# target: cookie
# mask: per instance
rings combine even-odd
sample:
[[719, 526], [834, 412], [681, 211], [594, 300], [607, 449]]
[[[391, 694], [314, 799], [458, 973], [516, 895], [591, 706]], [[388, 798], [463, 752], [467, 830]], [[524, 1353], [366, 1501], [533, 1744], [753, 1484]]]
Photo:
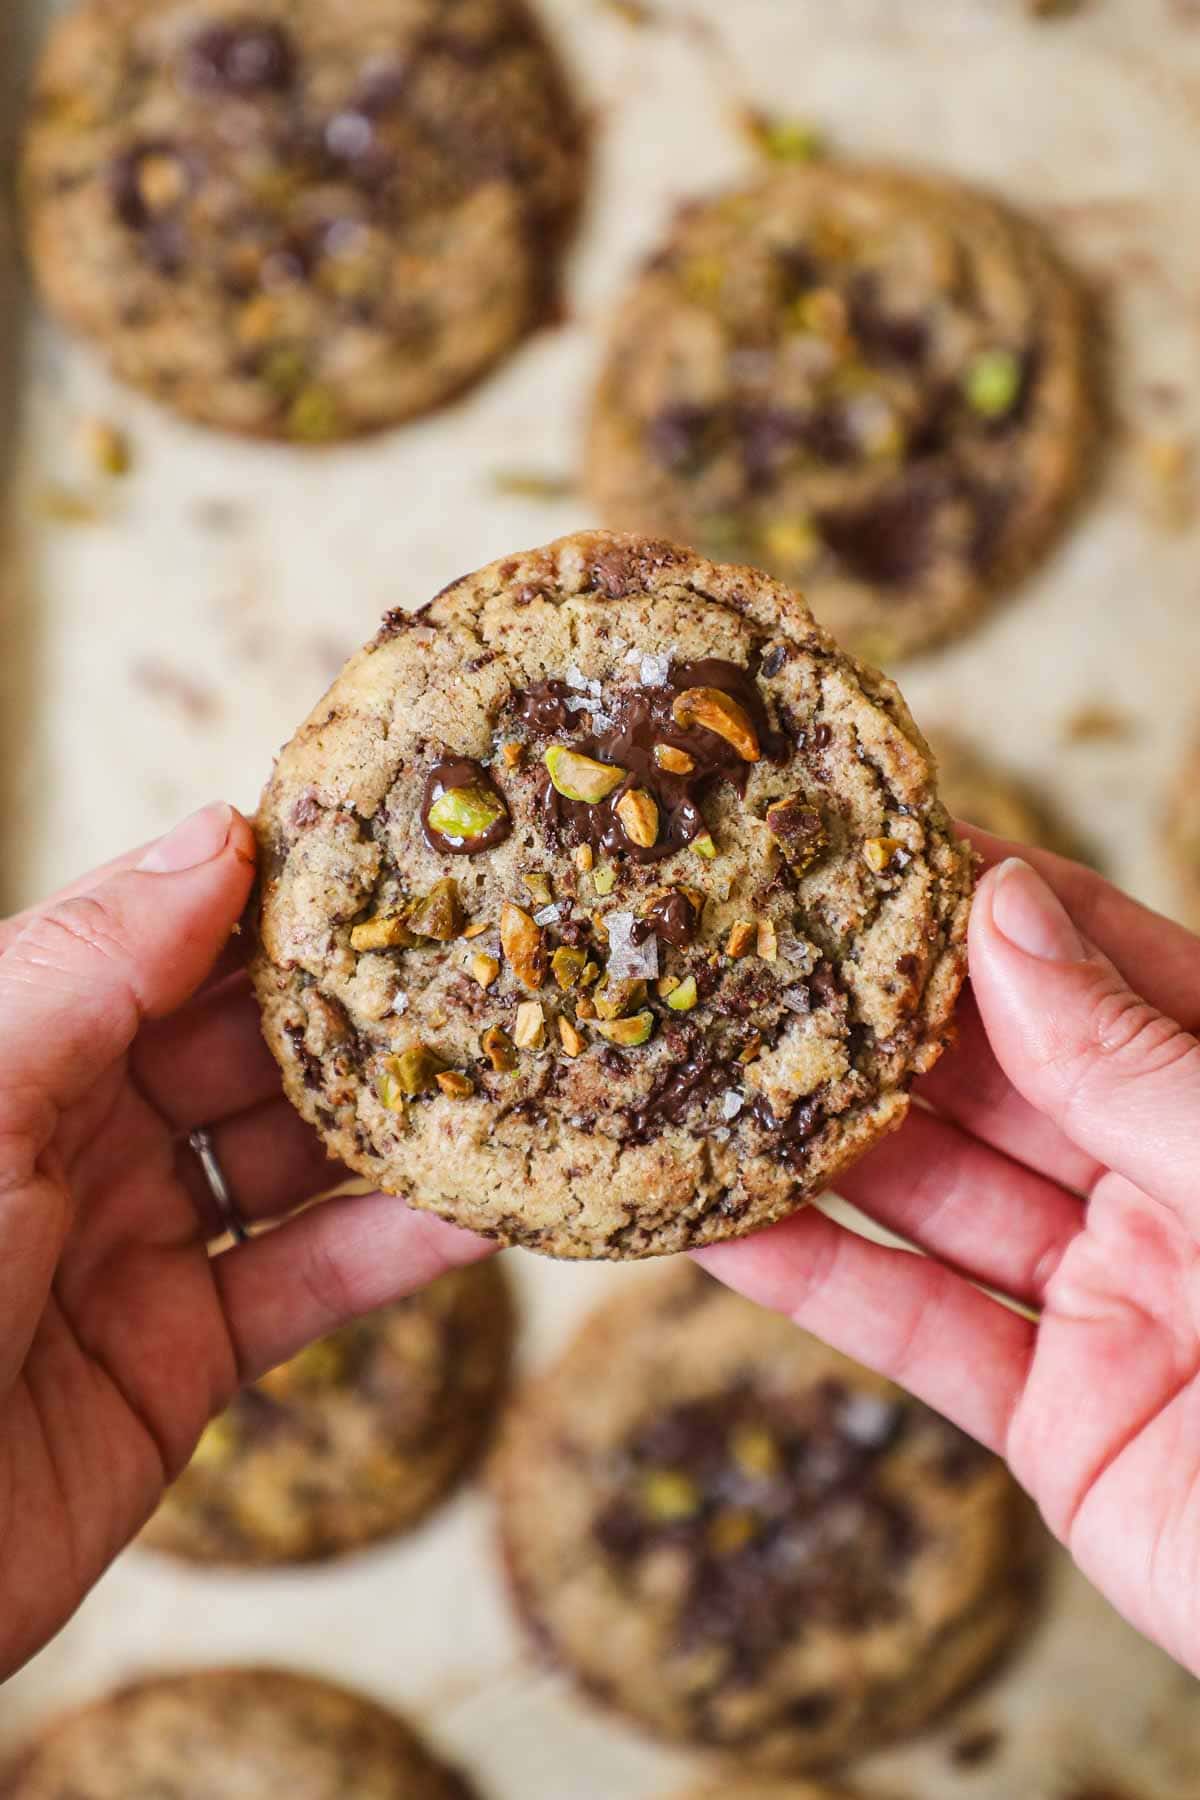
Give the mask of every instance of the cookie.
[[842, 654], [792, 593], [755, 570], [717, 566], [669, 544], [586, 532], [463, 577], [417, 615], [397, 611], [345, 670], [282, 754], [259, 809], [260, 887], [254, 981], [288, 1096], [338, 1157], [380, 1187], [477, 1231], [563, 1257], [629, 1257], [671, 1252], [752, 1231], [794, 1209], [905, 1116], [909, 1082], [938, 1058], [961, 981], [973, 864], [936, 796], [932, 759], [894, 684]]
[[581, 194], [582, 131], [560, 69], [523, 0], [176, 0], [83, 0], [52, 33], [36, 83], [24, 170], [32, 254], [45, 296], [68, 323], [102, 347], [116, 373], [192, 418], [231, 431], [312, 444], [367, 433], [435, 407], [474, 381], [552, 310], [559, 256]]
[[483, 1444], [506, 1380], [513, 1322], [507, 1284], [497, 1265], [485, 1264], [448, 1274], [429, 1287], [331, 1335], [242, 1391], [204, 1434], [191, 1463], [169, 1492], [140, 1540], [150, 1547], [198, 1562], [254, 1566], [325, 1559], [414, 1526], [450, 1491]]
[[261, 1668], [227, 1668], [160, 1677], [126, 1687], [56, 1723], [0, 1777], [2, 1800], [135, 1800], [343, 1800], [351, 1793], [359, 1800], [471, 1800], [470, 1790], [456, 1774], [440, 1765], [403, 1721], [368, 1699], [312, 1677]]
[[719, 1785], [690, 1790], [688, 1794], [679, 1796], [677, 1800], [851, 1800], [844, 1790], [802, 1781], [764, 1779], [760, 1780], [751, 1779], [745, 1782], [722, 1781]]
[[1080, 487], [1095, 435], [1086, 311], [1079, 292], [1033, 224], [962, 184], [877, 167], [815, 162], [777, 170], [748, 187], [687, 206], [619, 310], [594, 405], [587, 460], [589, 489], [605, 523], [679, 538], [713, 555], [735, 555], [801, 586], [818, 618], [854, 652], [885, 664], [965, 630], [983, 610], [994, 590], [1017, 579], [1048, 548]]
[[736, 1755], [738, 1770], [804, 1771], [856, 1755], [921, 1727], [982, 1672], [1029, 1616], [1032, 1511], [1001, 1463], [934, 1413], [776, 1316], [754, 1307], [688, 1266], [678, 1266], [603, 1307], [511, 1414], [494, 1466], [503, 1548], [518, 1606], [545, 1652], [592, 1694], [663, 1737]]
[[949, 730], [937, 727], [928, 734], [937, 764], [939, 792], [951, 816], [966, 820], [998, 838], [1039, 846], [1076, 859], [1082, 855], [1078, 841], [1045, 801], [1022, 780]]

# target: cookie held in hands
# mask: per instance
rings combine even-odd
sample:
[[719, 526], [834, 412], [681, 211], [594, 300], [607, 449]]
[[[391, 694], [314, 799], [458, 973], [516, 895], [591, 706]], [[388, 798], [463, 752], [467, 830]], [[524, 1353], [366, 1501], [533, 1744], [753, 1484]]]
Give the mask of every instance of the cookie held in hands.
[[261, 884], [253, 978], [289, 1097], [340, 1160], [381, 1187], [469, 1228], [562, 1257], [634, 1257], [670, 1252], [751, 1232], [791, 1212], [906, 1116], [909, 1083], [940, 1055], [963, 974], [973, 863], [936, 796], [932, 757], [893, 683], [842, 653], [791, 591], [753, 569], [720, 566], [658, 541], [585, 532], [464, 577], [417, 614], [398, 612], [351, 662], [282, 754], [260, 806]]

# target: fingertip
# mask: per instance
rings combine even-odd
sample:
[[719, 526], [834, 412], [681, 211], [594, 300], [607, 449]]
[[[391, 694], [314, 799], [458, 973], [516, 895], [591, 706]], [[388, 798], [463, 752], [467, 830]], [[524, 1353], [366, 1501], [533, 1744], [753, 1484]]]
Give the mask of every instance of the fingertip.
[[971, 923], [971, 957], [990, 952], [1010, 956], [1013, 951], [1042, 963], [1078, 963], [1087, 960], [1090, 950], [1061, 901], [1033, 866], [1020, 857], [1010, 855], [986, 874], [978, 887]]

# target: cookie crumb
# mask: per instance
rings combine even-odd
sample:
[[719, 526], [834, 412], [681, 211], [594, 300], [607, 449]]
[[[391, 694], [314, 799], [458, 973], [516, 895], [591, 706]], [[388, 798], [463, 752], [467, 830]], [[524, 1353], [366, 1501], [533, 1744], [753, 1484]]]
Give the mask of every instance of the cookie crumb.
[[1083, 704], [1065, 718], [1060, 733], [1062, 741], [1069, 744], [1079, 744], [1101, 742], [1127, 742], [1136, 735], [1136, 724], [1131, 716], [1104, 702], [1092, 702]]

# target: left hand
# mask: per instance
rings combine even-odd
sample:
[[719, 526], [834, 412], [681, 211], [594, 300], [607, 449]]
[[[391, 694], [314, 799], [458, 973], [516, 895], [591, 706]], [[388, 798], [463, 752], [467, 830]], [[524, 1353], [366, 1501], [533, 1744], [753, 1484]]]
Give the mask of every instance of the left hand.
[[274, 1223], [340, 1180], [314, 1135], [284, 1099], [233, 935], [252, 885], [256, 843], [247, 821], [220, 803], [193, 816], [158, 844], [132, 853], [27, 914], [0, 923], [0, 1680], [61, 1627], [111, 1560], [135, 1534], [234, 1390], [335, 1327], [488, 1252], [485, 1242], [381, 1194], [331, 1200], [216, 1258], [205, 1245], [218, 1226], [187, 1132], [206, 1125], [243, 1216]]

